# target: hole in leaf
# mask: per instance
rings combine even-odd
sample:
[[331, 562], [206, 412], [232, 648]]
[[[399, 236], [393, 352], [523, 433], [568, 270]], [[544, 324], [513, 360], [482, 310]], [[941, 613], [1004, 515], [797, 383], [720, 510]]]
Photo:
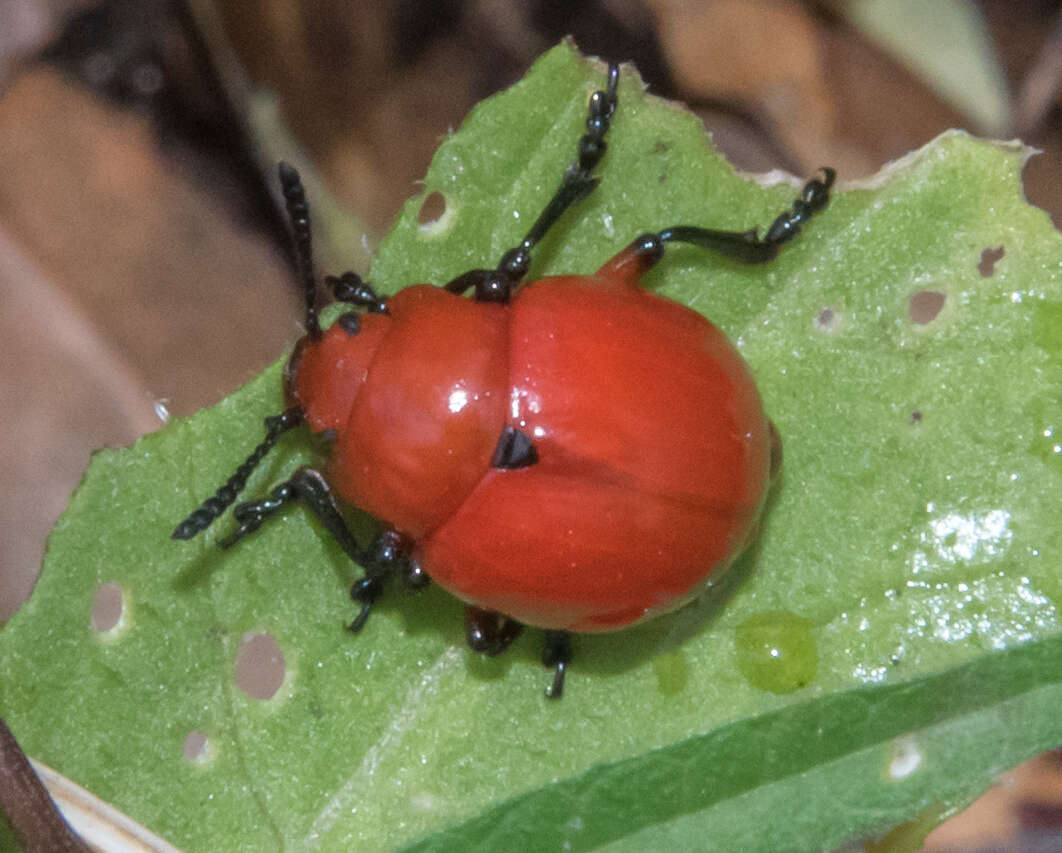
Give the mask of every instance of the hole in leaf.
[[914, 424], [920, 423], [923, 419], [923, 413], [919, 410], [913, 410], [910, 415], [911, 423]]
[[235, 677], [237, 686], [253, 699], [270, 699], [282, 685], [286, 666], [283, 654], [271, 635], [264, 633], [245, 635], [237, 652], [235, 668]]
[[839, 327], [840, 317], [833, 307], [827, 306], [820, 310], [813, 322], [814, 327], [817, 331], [828, 334], [836, 331]]
[[980, 274], [984, 277], [991, 277], [994, 273], [995, 264], [1002, 259], [1005, 253], [1004, 246], [1000, 245], [995, 247], [987, 247], [982, 251], [978, 267]]
[[946, 295], [942, 292], [931, 290], [925, 290], [914, 293], [909, 300], [909, 315], [912, 321], [919, 325], [925, 325], [931, 322], [938, 316], [946, 301]]
[[425, 197], [418, 213], [418, 222], [422, 231], [433, 233], [437, 233], [446, 227], [444, 220], [448, 211], [447, 199], [440, 191], [433, 191]]
[[923, 760], [922, 752], [913, 737], [908, 736], [898, 738], [894, 743], [894, 753], [889, 766], [889, 774], [890, 778], [897, 781], [906, 778], [919, 769]]
[[101, 633], [113, 631], [121, 623], [124, 607], [122, 588], [118, 582], [113, 581], [103, 584], [98, 588], [94, 597], [91, 615], [91, 626], [93, 630]]
[[183, 754], [185, 759], [191, 762], [201, 763], [212, 757], [212, 744], [206, 736], [197, 731], [192, 731], [186, 736], [183, 747]]

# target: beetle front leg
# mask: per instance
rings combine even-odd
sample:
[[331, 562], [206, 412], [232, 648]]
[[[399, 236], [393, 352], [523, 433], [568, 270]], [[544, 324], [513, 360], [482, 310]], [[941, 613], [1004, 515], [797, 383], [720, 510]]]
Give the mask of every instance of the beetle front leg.
[[389, 528], [381, 531], [366, 554], [364, 560], [360, 562], [367, 574], [351, 586], [351, 597], [363, 606], [353, 621], [347, 626], [350, 631], [357, 633], [363, 628], [373, 605], [382, 593], [385, 585], [395, 574], [401, 572], [410, 588], [420, 588], [428, 583], [429, 578], [418, 566], [410, 561], [406, 540], [396, 531]]
[[304, 467], [297, 469], [290, 478], [273, 489], [269, 496], [258, 501], [239, 504], [233, 513], [240, 526], [218, 544], [223, 548], [232, 547], [242, 538], [258, 529], [265, 520], [288, 505], [298, 501], [310, 509], [351, 560], [365, 570], [366, 575], [351, 586], [351, 597], [363, 606], [348, 628], [356, 633], [364, 626], [373, 605], [382, 592], [387, 581], [401, 570], [411, 587], [424, 586], [428, 581], [427, 575], [417, 567], [411, 567], [405, 541], [396, 531], [388, 529], [381, 532], [368, 549], [362, 548], [350, 532], [324, 476], [313, 468]]
[[265, 418], [266, 436], [223, 485], [177, 526], [170, 536], [175, 540], [189, 540], [209, 527], [236, 499], [245, 486], [251, 474], [266, 455], [277, 443], [282, 434], [304, 423], [304, 414], [300, 408], [292, 407], [277, 415]]
[[299, 501], [311, 509], [332, 536], [354, 563], [364, 566], [371, 557], [371, 552], [361, 548], [350, 532], [337, 506], [331, 490], [322, 474], [313, 468], [301, 467], [286, 481], [275, 488], [267, 498], [254, 502], [240, 503], [234, 511], [234, 516], [241, 526], [218, 544], [223, 548], [229, 548], [245, 536], [259, 528], [264, 520], [289, 504]]

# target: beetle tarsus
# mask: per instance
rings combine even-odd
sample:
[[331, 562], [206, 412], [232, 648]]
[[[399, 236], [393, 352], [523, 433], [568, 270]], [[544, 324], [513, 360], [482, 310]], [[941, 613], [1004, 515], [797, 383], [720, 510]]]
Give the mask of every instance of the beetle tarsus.
[[566, 631], [546, 630], [545, 635], [545, 644], [542, 657], [543, 665], [549, 668], [554, 668], [554, 677], [552, 682], [545, 692], [546, 697], [550, 699], [560, 699], [563, 693], [567, 668], [572, 658], [572, 650], [570, 634]]
[[385, 528], [377, 536], [369, 548], [363, 552], [361, 560], [354, 560], [365, 569], [366, 575], [352, 585], [350, 593], [352, 599], [362, 605], [358, 614], [347, 627], [350, 631], [357, 633], [364, 627], [373, 606], [384, 590], [385, 584], [397, 573], [401, 573], [408, 587], [416, 589], [427, 585], [429, 578], [409, 557], [407, 540], [398, 532], [390, 528]]
[[347, 627], [350, 632], [358, 633], [363, 628], [370, 614], [372, 607], [383, 591], [383, 584], [380, 577], [372, 576], [366, 576], [353, 584], [351, 588], [351, 598], [360, 603], [362, 606], [357, 616]]

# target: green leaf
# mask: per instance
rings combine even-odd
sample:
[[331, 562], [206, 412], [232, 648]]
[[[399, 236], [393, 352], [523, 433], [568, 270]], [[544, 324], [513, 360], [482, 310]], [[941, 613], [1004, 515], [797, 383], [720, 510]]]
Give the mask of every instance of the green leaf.
[[[437, 589], [387, 598], [357, 638], [342, 630], [355, 611], [346, 591], [357, 572], [304, 510], [295, 508], [228, 552], [213, 546], [232, 526], [228, 517], [192, 544], [169, 541], [172, 526], [230, 474], [261, 436], [260, 419], [282, 407], [278, 365], [211, 410], [172, 425], [125, 450], [99, 452], [50, 540], [46, 566], [33, 597], [0, 634], [0, 710], [30, 752], [189, 851], [293, 849], [631, 849], [819, 850], [914, 819], [926, 824], [965, 805], [1005, 769], [1062, 741], [1061, 531], [1054, 511], [1062, 480], [1062, 240], [1043, 212], [1024, 204], [1018, 178], [1027, 150], [950, 133], [893, 166], [870, 185], [846, 188], [769, 267], [748, 267], [675, 246], [645, 283], [704, 312], [740, 343], [785, 443], [784, 474], [758, 545], [707, 598], [682, 611], [616, 635], [579, 637], [564, 700], [547, 702], [535, 631], [527, 633], [507, 656], [483, 661], [462, 648], [461, 606]], [[573, 156], [589, 95], [605, 72], [564, 45], [545, 55], [520, 84], [480, 106], [438, 151], [420, 197], [410, 201], [376, 261], [371, 280], [386, 293], [413, 281], [443, 282], [471, 266], [489, 265], [524, 234]], [[686, 110], [644, 95], [638, 79], [627, 72], [598, 190], [562, 221], [536, 255], [534, 274], [592, 271], [640, 232], [682, 222], [743, 230], [791, 205], [799, 183], [761, 185], [733, 174]], [[272, 635], [284, 656], [285, 678], [272, 699], [253, 699], [234, 684], [240, 640], [257, 631]], [[246, 490], [256, 496], [314, 455], [311, 443], [297, 431], [286, 436]], [[106, 633], [89, 626], [94, 595], [112, 581], [123, 590], [123, 618]], [[433, 226], [416, 221], [423, 198], [436, 190], [447, 198], [447, 213]], [[209, 740], [198, 759], [184, 759], [185, 738], [194, 730]], [[993, 266], [984, 250], [1004, 247]]]

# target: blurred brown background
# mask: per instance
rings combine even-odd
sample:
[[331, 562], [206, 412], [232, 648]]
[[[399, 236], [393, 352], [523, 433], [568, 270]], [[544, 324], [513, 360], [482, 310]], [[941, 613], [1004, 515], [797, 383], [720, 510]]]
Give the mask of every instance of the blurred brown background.
[[[865, 176], [952, 126], [1003, 139], [1017, 136], [1044, 150], [1025, 170], [1027, 196], [1062, 222], [1062, 13], [1058, 0], [784, 2], [780, 0], [493, 0], [387, 0], [370, 5], [325, 0], [0, 0], [0, 482], [0, 623], [29, 595], [48, 533], [95, 447], [125, 445], [172, 414], [183, 415], [216, 401], [279, 356], [298, 333], [299, 299], [291, 273], [282, 223], [268, 189], [276, 159], [293, 159], [304, 173], [315, 208], [322, 268], [365, 270], [373, 246], [425, 170], [438, 140], [480, 99], [518, 79], [537, 55], [570, 33], [584, 52], [636, 63], [653, 92], [685, 101], [702, 114], [717, 143], [741, 169], [763, 171], [777, 166], [803, 176], [828, 163], [846, 180]], [[1046, 755], [930, 836], [928, 850], [1062, 850], [1062, 775], [1058, 758]]]

